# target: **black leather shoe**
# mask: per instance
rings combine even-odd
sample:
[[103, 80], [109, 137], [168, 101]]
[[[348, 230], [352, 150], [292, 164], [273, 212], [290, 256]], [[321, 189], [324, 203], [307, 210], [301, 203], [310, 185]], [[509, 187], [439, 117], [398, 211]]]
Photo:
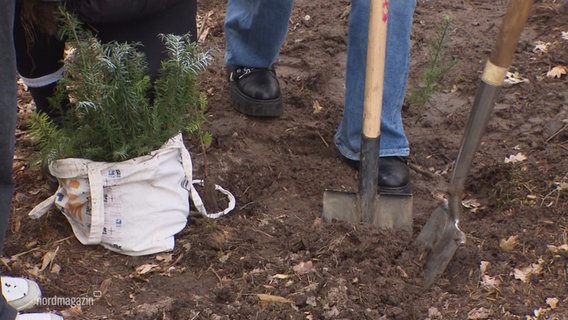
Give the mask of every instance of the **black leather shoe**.
[[238, 111], [248, 116], [265, 117], [276, 117], [281, 115], [283, 111], [283, 106], [280, 88], [274, 69], [266, 69], [237, 66], [228, 68], [231, 98], [234, 108]]
[[[396, 156], [392, 156], [388, 157], [379, 157], [379, 170], [378, 185], [379, 193], [387, 195], [412, 195], [409, 171], [406, 157]], [[358, 170], [359, 166], [359, 161], [344, 158], [349, 165]]]
[[[55, 97], [55, 92], [57, 83], [53, 83], [46, 86], [40, 87], [29, 87], [28, 89], [35, 103], [37, 112], [45, 113], [52, 121], [55, 125], [59, 126], [62, 121], [62, 115], [60, 110], [51, 106], [49, 100]], [[65, 110], [69, 104], [69, 102], [66, 98], [65, 100], [61, 102], [62, 109]]]

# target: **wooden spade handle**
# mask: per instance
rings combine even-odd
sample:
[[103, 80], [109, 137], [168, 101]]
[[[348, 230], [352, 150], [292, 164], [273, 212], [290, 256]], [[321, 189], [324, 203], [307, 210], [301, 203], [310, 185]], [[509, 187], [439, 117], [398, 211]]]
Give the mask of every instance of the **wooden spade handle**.
[[507, 71], [510, 65], [524, 25], [528, 18], [534, 0], [511, 0], [501, 26], [498, 37], [495, 44], [490, 57], [487, 62], [482, 78], [486, 83], [497, 86], [502, 85], [504, 79]]
[[502, 22], [500, 30], [490, 57], [487, 61], [467, 124], [450, 181], [449, 189], [460, 195], [464, 187], [466, 177], [472, 164], [473, 158], [478, 148], [486, 126], [490, 118], [493, 107], [509, 66], [511, 62], [522, 30], [528, 18], [533, 0], [510, 0], [505, 17]]
[[370, 5], [368, 42], [367, 53], [366, 68], [365, 89], [363, 119], [363, 136], [370, 138], [377, 138], [380, 134], [380, 123], [382, 106], [384, 70], [386, 51], [387, 24], [388, 16], [388, 0], [371, 0]]
[[455, 213], [460, 205], [456, 199], [461, 196], [467, 175], [469, 171], [490, 117], [498, 94], [515, 51], [516, 46], [534, 0], [510, 0], [509, 4], [491, 55], [486, 64], [469, 118], [466, 127], [450, 181], [449, 190], [450, 198], [455, 200], [454, 205], [450, 204], [450, 212]]

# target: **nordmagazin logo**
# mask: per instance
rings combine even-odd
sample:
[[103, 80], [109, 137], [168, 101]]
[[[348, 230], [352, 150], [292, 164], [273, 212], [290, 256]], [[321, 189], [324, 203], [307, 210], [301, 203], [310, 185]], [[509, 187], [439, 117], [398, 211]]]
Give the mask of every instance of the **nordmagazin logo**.
[[94, 291], [92, 297], [65, 297], [61, 296], [41, 297], [37, 299], [37, 305], [42, 306], [59, 306], [70, 307], [79, 305], [82, 306], [90, 306], [94, 305], [95, 298], [100, 298], [101, 294], [100, 291]]

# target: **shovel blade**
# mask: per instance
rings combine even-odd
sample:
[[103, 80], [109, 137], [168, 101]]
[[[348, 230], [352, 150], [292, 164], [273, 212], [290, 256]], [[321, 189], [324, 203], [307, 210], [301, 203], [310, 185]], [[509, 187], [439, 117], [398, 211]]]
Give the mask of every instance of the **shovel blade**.
[[441, 232], [450, 222], [449, 214], [449, 210], [446, 201], [443, 204], [435, 209], [421, 231], [416, 240], [417, 240], [418, 244], [423, 246], [428, 249], [432, 249], [436, 243], [438, 243], [443, 233]]
[[325, 190], [323, 198], [323, 211], [322, 218], [324, 222], [331, 222], [334, 220], [344, 221], [352, 224], [360, 222], [362, 219], [360, 204], [356, 193], [331, 190]]
[[322, 217], [324, 222], [330, 222], [334, 220], [344, 221], [353, 224], [362, 222], [371, 223], [373, 226], [385, 229], [400, 228], [410, 232], [412, 229], [412, 217], [413, 201], [412, 196], [406, 195], [377, 195], [375, 199], [374, 210], [369, 214], [361, 213], [361, 206], [358, 193], [330, 190], [325, 190], [323, 200], [323, 213]]
[[417, 238], [417, 242], [428, 249], [429, 251], [424, 268], [424, 287], [429, 288], [445, 270], [447, 266], [453, 257], [458, 247], [465, 243], [466, 236], [459, 228], [456, 221], [451, 218], [447, 202], [445, 202], [434, 211]]
[[447, 266], [453, 257], [458, 247], [465, 243], [465, 234], [454, 224], [450, 224], [444, 231], [440, 239], [431, 250], [428, 255], [424, 270], [424, 284], [426, 288], [430, 287], [445, 270]]

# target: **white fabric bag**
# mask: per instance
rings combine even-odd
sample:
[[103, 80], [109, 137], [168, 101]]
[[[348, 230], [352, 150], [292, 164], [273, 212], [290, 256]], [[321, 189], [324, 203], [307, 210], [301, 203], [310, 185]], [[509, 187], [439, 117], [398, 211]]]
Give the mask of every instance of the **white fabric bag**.
[[[172, 250], [175, 242], [174, 235], [181, 231], [186, 225], [190, 210], [189, 197], [193, 200], [198, 211], [204, 216], [217, 217], [221, 215], [208, 215], [199, 196], [192, 183], [192, 165], [190, 155], [183, 143], [182, 135], [178, 134], [159, 149], [146, 156], [139, 157], [121, 162], [95, 162], [90, 160], [73, 158], [56, 160], [50, 166], [50, 173], [59, 180], [59, 187], [55, 194], [35, 207], [29, 214], [32, 218], [39, 218], [48, 211], [53, 204], [64, 214], [71, 225], [75, 235], [82, 244], [89, 245], [100, 244], [106, 248], [126, 255], [137, 256]], [[229, 206], [222, 214], [229, 213], [234, 207], [234, 197], [227, 192], [231, 200]]]

